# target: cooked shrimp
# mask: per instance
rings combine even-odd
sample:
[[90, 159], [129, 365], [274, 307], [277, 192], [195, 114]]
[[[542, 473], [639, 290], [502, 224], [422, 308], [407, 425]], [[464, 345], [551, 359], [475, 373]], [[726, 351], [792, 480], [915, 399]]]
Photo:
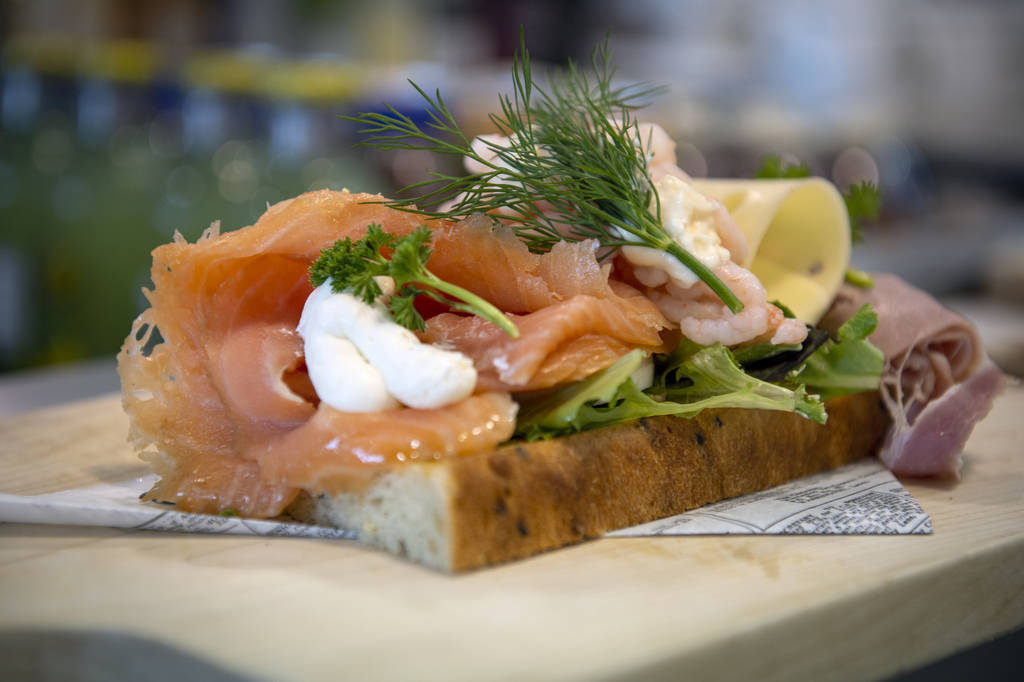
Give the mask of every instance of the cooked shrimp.
[[707, 197], [716, 206], [715, 219], [715, 226], [723, 247], [728, 250], [732, 261], [738, 264], [745, 263], [749, 250], [749, 245], [746, 236], [734, 221], [725, 206], [719, 200]]
[[[656, 123], [640, 122], [638, 126], [642, 144], [648, 148], [648, 167], [652, 181], [657, 182], [667, 175], [674, 176], [692, 185], [692, 178], [677, 165], [676, 144], [664, 129]], [[743, 263], [748, 253], [748, 244], [744, 233], [738, 228], [723, 204], [715, 198], [707, 197], [715, 207], [715, 222], [717, 231], [723, 245], [730, 253], [731, 259], [737, 263]]]
[[775, 345], [800, 344], [807, 337], [807, 326], [801, 321], [794, 318], [786, 318], [781, 309], [771, 303], [767, 304], [768, 312], [768, 328], [765, 334], [771, 334], [770, 342]]
[[648, 167], [652, 181], [657, 181], [667, 175], [672, 175], [689, 183], [693, 180], [677, 165], [676, 148], [676, 143], [660, 125], [650, 122], [638, 122], [639, 146], [647, 151]]
[[[659, 186], [666, 176], [674, 176], [692, 188], [692, 178], [677, 166], [676, 143], [660, 125], [652, 122], [636, 122], [636, 145], [646, 153], [650, 178], [654, 186]], [[735, 224], [724, 205], [720, 201], [699, 194], [699, 202], [705, 206], [721, 244], [729, 253], [729, 257], [737, 263], [743, 263], [748, 253], [748, 245], [745, 235]], [[635, 247], [627, 257], [634, 262], [636, 278], [648, 286], [657, 287], [671, 279], [679, 280], [680, 276], [677, 264], [665, 263], [662, 253], [643, 255]], [[496, 149], [509, 146], [511, 138], [496, 134], [483, 134], [474, 139], [471, 146], [475, 154], [488, 162], [503, 167], [508, 167], [498, 157]], [[463, 163], [468, 173], [482, 173], [494, 170], [489, 166], [466, 156]], [[498, 183], [509, 181], [497, 175], [492, 181]], [[499, 210], [497, 214], [512, 217], [512, 212]], [[570, 237], [568, 226], [564, 226], [563, 235]], [[449, 209], [455, 202], [448, 202], [443, 210]], [[547, 213], [547, 206], [539, 205], [540, 210]], [[683, 273], [683, 280], [689, 276]], [[690, 194], [697, 193], [691, 189]]]
[[[498, 153], [494, 147], [508, 147], [510, 143], [510, 138], [499, 134], [481, 134], [471, 142], [471, 149], [484, 160], [504, 168], [508, 166], [497, 159]], [[463, 164], [467, 172], [475, 174], [488, 172], [494, 169], [468, 156], [463, 158]], [[494, 179], [500, 182], [500, 177]]]
[[691, 340], [702, 345], [721, 343], [730, 346], [752, 340], [770, 332], [773, 343], [798, 343], [805, 337], [806, 331], [801, 322], [786, 320], [778, 308], [768, 303], [765, 289], [754, 274], [728, 260], [715, 269], [715, 273], [744, 304], [744, 310], [734, 315], [706, 284], [700, 282], [690, 287], [683, 288], [669, 282], [662, 287], [648, 292], [649, 297], [669, 320], [678, 324], [683, 334]]

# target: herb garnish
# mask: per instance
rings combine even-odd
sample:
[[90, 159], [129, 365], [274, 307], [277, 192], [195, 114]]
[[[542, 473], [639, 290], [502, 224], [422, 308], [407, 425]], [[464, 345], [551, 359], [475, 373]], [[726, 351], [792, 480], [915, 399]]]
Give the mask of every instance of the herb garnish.
[[[430, 245], [431, 231], [424, 226], [403, 237], [398, 237], [383, 230], [379, 224], [369, 224], [364, 238], [354, 242], [349, 237], [322, 251], [320, 256], [310, 267], [310, 280], [314, 286], [320, 286], [330, 279], [332, 292], [340, 293], [346, 290], [370, 305], [384, 293], [374, 277], [385, 276], [393, 278], [396, 292], [388, 300], [388, 308], [395, 322], [414, 331], [425, 330], [424, 320], [414, 306], [416, 295], [423, 294], [463, 312], [471, 313], [497, 325], [514, 339], [520, 335], [514, 324], [496, 307], [473, 293], [439, 278], [425, 267], [432, 252]], [[384, 254], [384, 249], [391, 252], [390, 260]]]
[[849, 216], [851, 228], [851, 239], [854, 244], [863, 241], [863, 223], [877, 220], [881, 206], [881, 195], [877, 185], [868, 181], [864, 181], [857, 184], [851, 185], [843, 195]]
[[[342, 118], [364, 125], [360, 132], [369, 135], [361, 144], [383, 150], [420, 150], [469, 159], [488, 170], [459, 177], [433, 170], [431, 179], [402, 189], [420, 196], [384, 202], [394, 208], [436, 218], [457, 219], [476, 213], [499, 213], [510, 218], [509, 225], [533, 252], [548, 252], [558, 240], [595, 238], [604, 247], [640, 246], [668, 251], [707, 284], [735, 314], [744, 306], [713, 272], [669, 236], [660, 223], [660, 203], [649, 174], [650, 139], [643, 139], [633, 112], [662, 90], [642, 83], [615, 87], [607, 42], [593, 51], [593, 78], [570, 61], [566, 72], [552, 81], [547, 91], [533, 80], [529, 55], [523, 37], [513, 61], [513, 94], [500, 96], [500, 113], [490, 114], [490, 121], [509, 141], [507, 146], [484, 141], [485, 150], [476, 151], [438, 92], [431, 96], [415, 83], [409, 82], [428, 104], [428, 119], [423, 129], [407, 116], [387, 105], [387, 113], [364, 113]], [[450, 209], [439, 205], [452, 199]]]
[[779, 156], [773, 155], [769, 155], [762, 158], [762, 164], [755, 176], [756, 179], [792, 179], [809, 177], [811, 174], [809, 167], [803, 163], [788, 163]]

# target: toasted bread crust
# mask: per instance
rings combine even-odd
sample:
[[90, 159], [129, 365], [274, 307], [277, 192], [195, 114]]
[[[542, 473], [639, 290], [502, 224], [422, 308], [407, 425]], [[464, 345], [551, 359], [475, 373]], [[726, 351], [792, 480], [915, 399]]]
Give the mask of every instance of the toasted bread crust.
[[876, 392], [836, 398], [827, 404], [829, 420], [825, 426], [791, 413], [740, 409], [707, 410], [693, 419], [657, 417], [546, 441], [510, 444], [489, 453], [429, 462], [413, 462], [386, 472], [364, 492], [302, 499], [290, 512], [301, 519], [352, 529], [361, 540], [445, 571], [462, 571], [520, 558], [601, 535], [607, 531], [657, 519], [722, 499], [769, 488], [805, 475], [837, 467], [875, 453], [890, 420]]
[[828, 403], [829, 423], [820, 425], [794, 414], [756, 410], [729, 409], [706, 411], [695, 418], [658, 417], [542, 442], [507, 445], [489, 454], [450, 460], [445, 465], [449, 470], [452, 570], [458, 571], [506, 561], [597, 536], [611, 530], [657, 519], [719, 500], [765, 489], [809, 474], [841, 466], [874, 453], [890, 420], [875, 392], [838, 398]]

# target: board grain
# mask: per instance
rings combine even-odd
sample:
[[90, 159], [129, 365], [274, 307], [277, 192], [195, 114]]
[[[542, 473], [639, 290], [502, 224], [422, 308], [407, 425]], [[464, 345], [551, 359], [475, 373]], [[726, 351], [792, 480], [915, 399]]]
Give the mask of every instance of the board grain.
[[[161, 679], [313, 679], [576, 680], [580, 679], [875, 680], [923, 664], [1024, 625], [1024, 458], [1022, 454], [1024, 388], [1012, 387], [967, 443], [964, 480], [958, 485], [904, 481], [934, 521], [932, 536], [669, 537], [601, 539], [490, 569], [457, 576], [442, 575], [348, 541], [234, 536], [204, 536], [61, 526], [0, 524], [0, 673], [30, 673], [43, 663], [81, 672], [91, 667], [114, 676], [159, 668]], [[127, 423], [116, 395], [10, 418], [0, 423], [0, 493], [34, 494], [122, 479], [146, 471], [125, 442]]]

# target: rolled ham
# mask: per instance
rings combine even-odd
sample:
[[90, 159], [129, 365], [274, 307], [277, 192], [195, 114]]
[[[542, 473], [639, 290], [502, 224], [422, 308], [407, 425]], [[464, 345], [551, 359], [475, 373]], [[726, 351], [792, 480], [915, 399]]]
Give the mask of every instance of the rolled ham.
[[878, 314], [878, 328], [869, 338], [884, 354], [886, 360], [882, 378], [882, 395], [893, 422], [878, 456], [897, 475], [911, 477], [943, 476], [959, 479], [962, 463], [961, 452], [976, 423], [985, 417], [1004, 385], [1004, 376], [985, 354], [978, 332], [970, 322], [943, 306], [928, 294], [891, 275], [875, 275], [873, 288], [867, 289], [844, 285], [820, 326], [832, 333], [867, 301]]

